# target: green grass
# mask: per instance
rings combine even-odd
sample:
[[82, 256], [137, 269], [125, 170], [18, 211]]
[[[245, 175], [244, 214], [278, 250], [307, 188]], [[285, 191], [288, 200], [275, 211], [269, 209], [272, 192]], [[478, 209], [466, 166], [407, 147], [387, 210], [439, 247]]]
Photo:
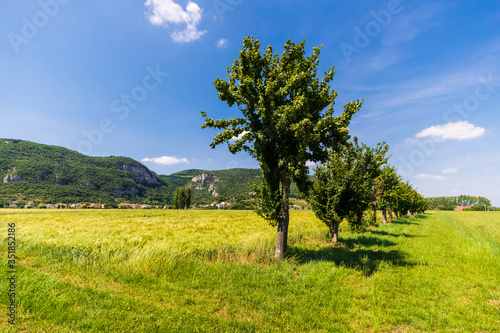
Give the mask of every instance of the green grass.
[[[0, 250], [1, 264], [6, 267], [6, 250], [7, 222], [17, 223], [18, 285], [18, 301], [17, 326], [11, 327], [0, 317], [0, 332], [323, 332], [497, 332], [500, 325], [500, 212], [439, 212], [401, 220], [357, 234], [344, 231], [340, 234], [341, 246], [334, 248], [326, 242], [327, 229], [309, 212], [292, 212], [289, 242], [290, 257], [282, 263], [273, 260], [275, 230], [250, 211], [140, 211], [124, 210], [98, 211], [0, 210], [3, 244]], [[7, 279], [0, 279], [0, 302], [7, 305]]]

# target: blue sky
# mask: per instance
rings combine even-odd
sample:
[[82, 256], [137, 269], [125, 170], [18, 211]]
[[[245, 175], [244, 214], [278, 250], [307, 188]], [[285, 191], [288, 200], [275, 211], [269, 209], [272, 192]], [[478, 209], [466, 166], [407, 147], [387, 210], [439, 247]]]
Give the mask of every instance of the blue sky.
[[345, 102], [365, 98], [363, 108], [353, 119], [349, 130], [364, 143], [374, 146], [377, 142], [386, 141], [392, 153], [390, 163], [425, 196], [469, 194], [486, 196], [500, 207], [500, 121], [497, 115], [500, 110], [500, 2], [495, 0], [475, 1], [396, 1], [202, 0], [119, 0], [82, 1], [70, 0], [11, 1], [0, 0], [2, 8], [0, 15], [0, 136], [62, 146], [94, 156], [122, 155], [137, 159], [158, 173], [167, 174], [190, 168], [217, 170], [238, 167], [257, 168], [258, 164], [243, 153], [232, 155], [223, 145], [212, 151], [209, 146], [215, 130], [199, 128], [203, 122], [200, 111], [206, 111], [211, 118], [233, 118], [237, 114], [218, 99], [213, 80], [224, 76], [241, 49], [243, 37], [251, 35], [280, 53], [287, 37], [298, 43], [306, 38], [307, 49], [323, 44], [320, 60], [321, 72], [335, 63], [336, 74], [331, 86], [339, 93], [335, 109], [340, 113]]

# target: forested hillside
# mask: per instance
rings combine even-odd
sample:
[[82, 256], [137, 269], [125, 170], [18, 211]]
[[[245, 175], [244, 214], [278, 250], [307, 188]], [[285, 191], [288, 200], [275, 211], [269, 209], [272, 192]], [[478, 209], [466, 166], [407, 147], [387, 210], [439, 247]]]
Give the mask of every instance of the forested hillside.
[[[239, 201], [251, 200], [253, 190], [251, 185], [257, 183], [261, 174], [260, 169], [235, 169], [214, 171], [194, 169], [187, 170], [168, 175], [157, 175], [139, 162], [127, 157], [90, 157], [63, 147], [45, 145], [22, 140], [0, 139], [0, 205], [17, 200], [50, 203], [69, 203], [86, 202], [109, 203], [115, 204], [127, 201], [134, 203], [165, 204], [173, 204], [174, 191], [180, 187], [192, 187], [192, 204], [207, 203], [235, 198]], [[192, 182], [193, 177], [204, 174], [215, 176], [217, 180]], [[297, 188], [292, 184], [291, 197], [301, 198]], [[195, 189], [196, 185], [204, 187], [201, 189]]]
[[127, 157], [90, 157], [62, 147], [44, 145], [22, 140], [0, 139], [0, 202], [16, 200], [28, 200], [48, 202], [79, 202], [83, 201], [98, 202], [109, 202], [113, 203], [125, 200], [142, 201], [155, 201], [162, 202], [167, 201], [171, 191], [163, 180], [139, 162]]
[[[192, 187], [192, 203], [196, 204], [207, 203], [216, 200], [228, 200], [234, 197], [239, 201], [249, 200], [253, 198], [253, 192], [252, 185], [259, 182], [259, 178], [261, 175], [261, 169], [249, 169], [240, 168], [236, 169], [222, 170], [215, 171], [195, 169], [186, 170], [172, 174], [167, 176], [163, 175], [159, 176], [172, 188], [187, 187]], [[217, 180], [193, 181], [194, 177], [203, 175], [204, 174], [217, 177]], [[296, 185], [292, 183], [291, 197], [300, 198], [300, 194]], [[214, 191], [218, 195], [214, 196]]]

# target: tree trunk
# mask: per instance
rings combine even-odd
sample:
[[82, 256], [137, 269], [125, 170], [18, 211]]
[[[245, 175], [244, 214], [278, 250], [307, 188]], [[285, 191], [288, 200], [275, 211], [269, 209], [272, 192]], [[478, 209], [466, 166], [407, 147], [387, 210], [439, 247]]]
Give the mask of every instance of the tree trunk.
[[382, 213], [383, 223], [386, 224], [387, 222], [387, 212], [386, 208], [384, 208], [382, 209]]
[[289, 197], [291, 180], [290, 175], [286, 172], [282, 171], [281, 174], [282, 191], [283, 209], [283, 215], [279, 218], [278, 223], [277, 235], [275, 255], [275, 259], [284, 259], [286, 254], [287, 248], [287, 238], [289, 223]]
[[389, 221], [392, 222], [393, 220], [393, 213], [392, 208], [390, 205], [388, 208], [389, 217]]
[[376, 215], [377, 211], [377, 202], [375, 201], [371, 203], [371, 207], [373, 215], [373, 222], [372, 220], [373, 225], [376, 225], [377, 223], [377, 219]]
[[339, 221], [335, 221], [331, 230], [332, 236], [332, 244], [336, 246], [337, 244], [338, 246], [338, 237]]

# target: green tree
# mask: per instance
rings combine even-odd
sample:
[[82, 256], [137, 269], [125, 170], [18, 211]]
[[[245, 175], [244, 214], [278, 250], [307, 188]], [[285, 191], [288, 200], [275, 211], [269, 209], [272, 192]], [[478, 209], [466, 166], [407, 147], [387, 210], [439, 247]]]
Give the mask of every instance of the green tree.
[[359, 146], [356, 139], [353, 143], [337, 152], [331, 150], [329, 161], [315, 168], [315, 181], [309, 199], [313, 210], [318, 218], [329, 227], [332, 237], [332, 243], [336, 245], [338, 241], [338, 233], [339, 225], [344, 218], [348, 218], [350, 223], [354, 226], [361, 227], [362, 214], [368, 207], [373, 198], [373, 188], [376, 178], [380, 175], [382, 165], [388, 161], [386, 155], [388, 148], [385, 143], [379, 144], [373, 149], [365, 145]]
[[188, 188], [185, 188], [184, 193], [184, 205], [185, 209], [189, 209], [191, 204], [191, 190], [188, 186]]
[[174, 200], [174, 205], [176, 209], [186, 209], [190, 207], [191, 197], [191, 189], [189, 188], [178, 188], [175, 193]]
[[337, 93], [330, 88], [329, 83], [334, 77], [333, 67], [328, 70], [322, 80], [317, 77], [320, 51], [320, 47], [315, 47], [312, 55], [306, 58], [305, 41], [295, 45], [290, 39], [286, 42], [281, 57], [269, 46], [261, 52], [260, 42], [252, 37], [245, 37], [239, 57], [227, 71], [227, 81], [217, 78], [214, 83], [219, 99], [227, 103], [230, 108], [236, 105], [243, 115], [239, 118], [214, 120], [207, 117], [206, 113], [202, 112], [205, 121], [201, 128], [216, 128], [224, 131], [215, 136], [211, 148], [227, 142], [230, 153], [234, 154], [243, 150], [258, 161], [262, 171], [260, 182], [255, 188], [258, 200], [254, 208], [257, 213], [277, 229], [275, 258], [280, 259], [285, 258], [289, 223], [289, 198], [291, 182], [295, 182], [302, 193], [307, 193], [311, 184], [308, 174], [307, 161], [318, 162], [326, 161], [328, 154], [326, 147], [335, 150], [345, 145], [349, 137], [347, 128], [353, 114], [358, 111], [362, 103], [359, 101], [347, 103], [344, 107], [344, 112], [338, 117], [333, 116], [334, 111], [333, 106]]
[[[379, 190], [377, 187], [382, 166], [386, 164], [389, 157], [387, 156], [388, 146], [386, 143], [378, 143], [375, 148], [371, 148], [365, 145], [359, 146], [356, 137], [351, 147], [354, 153], [355, 165], [354, 171], [357, 173], [356, 184], [356, 192], [357, 196], [356, 200], [358, 204], [348, 217], [350, 225], [359, 231], [363, 230], [368, 225], [376, 225], [376, 201], [379, 195]], [[372, 208], [372, 212], [366, 220], [364, 218], [364, 212], [370, 207]]]
[[404, 214], [408, 214], [408, 216], [412, 216], [419, 212], [424, 212], [428, 205], [426, 200], [407, 182], [399, 182], [394, 188], [391, 194], [390, 201], [396, 213], [396, 217], [399, 218]]
[[382, 211], [382, 215], [383, 223], [387, 223], [387, 211], [389, 211], [390, 220], [392, 220], [391, 194], [396, 185], [401, 181], [401, 177], [397, 173], [397, 171], [395, 167], [387, 165], [382, 168], [380, 177], [379, 178], [379, 184], [380, 196], [378, 202], [378, 206]]
[[175, 193], [174, 198], [174, 207], [177, 209], [179, 209], [180, 205], [180, 194], [181, 188], [178, 188]]

